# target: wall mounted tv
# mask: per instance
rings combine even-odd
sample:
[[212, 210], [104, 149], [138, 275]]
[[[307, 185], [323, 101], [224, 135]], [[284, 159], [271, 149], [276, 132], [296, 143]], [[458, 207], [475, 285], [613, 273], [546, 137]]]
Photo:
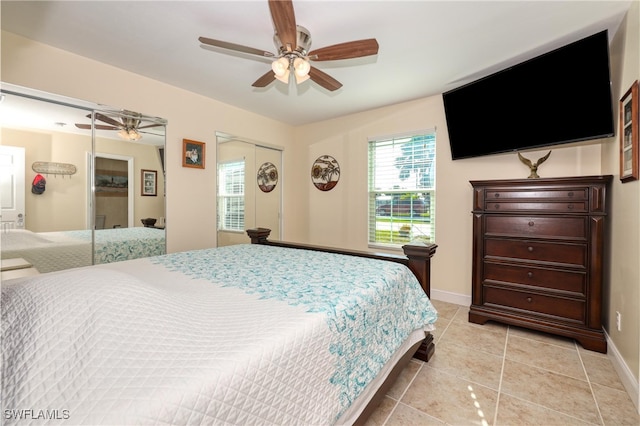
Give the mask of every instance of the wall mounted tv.
[[452, 156], [452, 160], [608, 137], [615, 135], [609, 64], [608, 34], [606, 30], [590, 36], [463, 86], [444, 93], [443, 98]]

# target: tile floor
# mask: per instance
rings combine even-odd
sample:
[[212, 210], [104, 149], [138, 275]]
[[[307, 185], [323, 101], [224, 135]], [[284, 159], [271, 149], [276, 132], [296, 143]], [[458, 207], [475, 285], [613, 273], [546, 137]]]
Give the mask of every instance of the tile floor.
[[640, 419], [607, 355], [585, 350], [572, 340], [490, 322], [484, 325], [468, 323], [468, 308], [444, 302], [434, 301], [439, 317], [434, 337], [436, 348], [435, 355], [428, 364], [414, 360], [407, 366], [378, 408], [368, 420], [367, 425], [512, 425], [604, 425], [609, 426], [640, 425]]

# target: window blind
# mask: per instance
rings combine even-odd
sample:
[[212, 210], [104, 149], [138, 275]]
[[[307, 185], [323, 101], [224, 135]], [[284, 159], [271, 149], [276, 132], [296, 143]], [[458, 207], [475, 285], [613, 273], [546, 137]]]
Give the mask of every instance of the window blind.
[[436, 139], [435, 128], [416, 134], [407, 134], [373, 139], [369, 140], [369, 181], [369, 244], [398, 246], [414, 240], [434, 243], [435, 237], [435, 143]]
[[244, 231], [244, 219], [245, 203], [244, 199], [245, 179], [245, 161], [237, 161], [222, 163], [218, 164], [218, 230]]

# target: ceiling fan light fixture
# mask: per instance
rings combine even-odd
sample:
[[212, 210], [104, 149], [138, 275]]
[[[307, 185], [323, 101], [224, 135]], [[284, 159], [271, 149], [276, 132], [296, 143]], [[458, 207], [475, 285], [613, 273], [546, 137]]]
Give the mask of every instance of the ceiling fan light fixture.
[[297, 73], [294, 73], [296, 81], [296, 84], [300, 84], [305, 81], [309, 79], [310, 78], [308, 74], [303, 76], [299, 76]]
[[[308, 61], [300, 57], [297, 57], [293, 62], [293, 66], [296, 77], [303, 77], [308, 76], [311, 67]], [[307, 79], [302, 80], [303, 81]]]
[[134, 129], [123, 129], [118, 132], [119, 136], [125, 140], [134, 141], [140, 140], [142, 137], [142, 135]]
[[288, 69], [286, 69], [282, 75], [279, 75], [275, 74], [275, 78], [280, 81], [286, 84], [289, 84], [289, 81], [290, 73]]
[[288, 72], [290, 65], [289, 61], [286, 57], [282, 57], [272, 62], [272, 69], [276, 77], [276, 78], [283, 77], [286, 73], [287, 75], [287, 81], [288, 79]]

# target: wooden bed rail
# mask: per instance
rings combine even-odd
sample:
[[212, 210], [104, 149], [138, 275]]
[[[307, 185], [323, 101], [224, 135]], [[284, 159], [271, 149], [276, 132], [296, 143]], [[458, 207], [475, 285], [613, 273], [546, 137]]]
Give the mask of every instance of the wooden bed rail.
[[381, 253], [343, 249], [331, 247], [268, 240], [271, 230], [267, 228], [246, 229], [252, 244], [257, 244], [313, 250], [383, 260], [396, 262], [408, 266], [417, 278], [426, 294], [430, 297], [430, 264], [431, 258], [435, 255], [437, 244], [412, 243], [402, 246], [405, 256], [395, 254]]
[[[320, 251], [383, 260], [396, 262], [406, 265], [413, 273], [417, 278], [425, 293], [430, 297], [430, 262], [436, 251], [437, 245], [433, 244], [415, 243], [406, 244], [402, 247], [405, 255], [401, 255], [351, 250], [305, 244], [293, 243], [278, 241], [272, 241], [268, 239], [271, 230], [267, 228], [257, 228], [246, 230], [252, 244], [257, 244]], [[414, 357], [424, 361], [428, 361], [434, 353], [435, 347], [433, 343], [433, 336], [428, 332], [424, 340], [415, 354]]]

